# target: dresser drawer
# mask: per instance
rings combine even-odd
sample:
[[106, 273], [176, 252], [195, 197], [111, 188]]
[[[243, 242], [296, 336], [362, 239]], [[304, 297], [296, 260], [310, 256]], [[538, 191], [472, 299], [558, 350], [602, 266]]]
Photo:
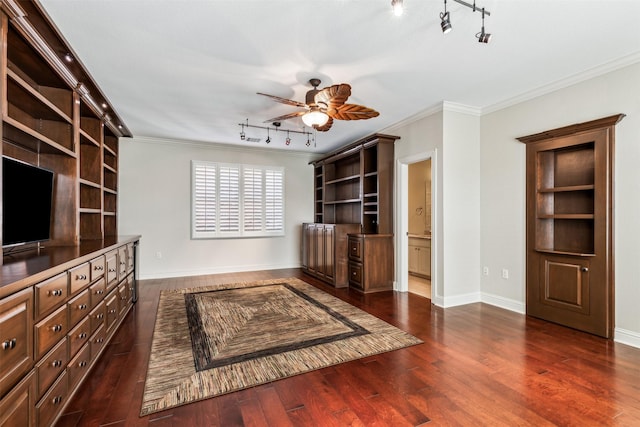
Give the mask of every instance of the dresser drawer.
[[35, 350], [36, 360], [40, 359], [54, 344], [63, 339], [68, 331], [68, 319], [66, 305], [57, 310], [39, 323], [35, 325]]
[[70, 389], [73, 389], [80, 379], [87, 373], [90, 366], [91, 358], [90, 344], [87, 342], [79, 351], [77, 355], [70, 361], [67, 367], [68, 382]]
[[36, 405], [36, 420], [38, 426], [49, 426], [59, 413], [66, 401], [68, 392], [67, 379], [66, 373], [63, 373], [49, 390]]
[[90, 327], [91, 333], [95, 332], [99, 326], [103, 324], [105, 319], [105, 304], [102, 300], [90, 313]]
[[127, 251], [127, 274], [132, 272], [134, 268], [134, 261], [135, 263], [134, 256], [134, 244], [130, 243], [126, 245]]
[[38, 398], [44, 394], [58, 376], [64, 371], [68, 361], [67, 345], [67, 341], [63, 339], [36, 365], [37, 391], [37, 396]]
[[72, 327], [76, 324], [83, 318], [87, 316], [90, 310], [90, 292], [88, 289], [79, 294], [78, 296], [67, 303], [68, 310], [69, 316], [69, 326]]
[[105, 325], [107, 330], [107, 334], [109, 334], [115, 326], [117, 322], [119, 313], [119, 302], [117, 297], [119, 292], [115, 291], [110, 293], [105, 303]]
[[106, 294], [106, 282], [104, 277], [101, 278], [95, 283], [90, 287], [90, 296], [91, 308], [95, 308], [104, 298]]
[[32, 427], [35, 426], [35, 414], [32, 409], [35, 403], [35, 373], [32, 371], [26, 375], [22, 381], [0, 400], [0, 426]]
[[349, 285], [359, 289], [363, 289], [363, 269], [362, 264], [353, 262], [349, 262]]
[[127, 272], [128, 259], [127, 254], [126, 246], [123, 246], [118, 249], [118, 264], [119, 266], [118, 271], [118, 275], [119, 279], [120, 279], [124, 278]]
[[96, 359], [99, 355], [102, 349], [105, 344], [106, 338], [106, 329], [103, 323], [98, 329], [92, 336], [90, 341], [90, 345], [91, 359], [92, 361]]
[[31, 369], [33, 365], [33, 292], [31, 287], [0, 300], [0, 397], [16, 384], [22, 375]]
[[91, 332], [90, 317], [85, 317], [78, 325], [71, 330], [67, 336], [69, 344], [69, 353], [72, 358], [76, 353], [89, 339]]
[[122, 315], [126, 312], [130, 298], [129, 293], [129, 287], [128, 280], [124, 280], [119, 286], [118, 289], [118, 293], [119, 305], [120, 315]]
[[117, 284], [118, 274], [117, 251], [112, 251], [106, 255], [106, 276], [107, 288], [108, 290], [112, 288]]
[[349, 236], [348, 241], [348, 252], [349, 258], [358, 261], [362, 261], [362, 251], [363, 243], [361, 238], [354, 236]]
[[71, 296], [89, 285], [90, 281], [90, 265], [88, 262], [80, 265], [69, 270], [69, 276], [70, 290]]
[[35, 312], [36, 318], [40, 318], [54, 308], [59, 306], [64, 303], [68, 295], [68, 280], [67, 273], [62, 273], [60, 274], [40, 283], [35, 286], [36, 305]]
[[104, 255], [94, 259], [89, 262], [90, 266], [90, 279], [92, 283], [99, 278], [104, 276], [105, 270], [105, 265], [106, 265]]

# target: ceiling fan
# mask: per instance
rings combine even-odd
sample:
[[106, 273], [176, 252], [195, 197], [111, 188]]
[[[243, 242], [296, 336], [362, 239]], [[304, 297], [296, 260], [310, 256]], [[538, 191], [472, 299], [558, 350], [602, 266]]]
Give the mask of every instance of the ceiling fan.
[[297, 107], [304, 108], [304, 110], [291, 113], [267, 120], [265, 122], [275, 122], [300, 117], [306, 125], [320, 131], [324, 132], [329, 130], [333, 124], [333, 120], [359, 120], [377, 117], [379, 113], [372, 109], [361, 105], [345, 103], [348, 98], [351, 94], [351, 86], [345, 83], [329, 86], [318, 90], [321, 80], [313, 77], [309, 82], [313, 88], [307, 92], [306, 96], [305, 103], [259, 92], [257, 94], [268, 97], [280, 103]]

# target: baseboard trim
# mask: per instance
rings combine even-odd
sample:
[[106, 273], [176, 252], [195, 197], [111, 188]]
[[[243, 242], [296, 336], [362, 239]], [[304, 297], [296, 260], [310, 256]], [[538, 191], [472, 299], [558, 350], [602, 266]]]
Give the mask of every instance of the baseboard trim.
[[499, 307], [504, 309], [522, 314], [526, 314], [526, 307], [524, 303], [520, 301], [507, 298], [498, 295], [486, 293], [481, 293], [481, 301], [488, 304]]
[[443, 303], [442, 307], [447, 308], [469, 304], [474, 303], [481, 302], [481, 295], [479, 292], [472, 293], [452, 296], [448, 297], [446, 296], [441, 299]]
[[286, 265], [257, 265], [231, 266], [219, 267], [195, 270], [182, 270], [159, 272], [148, 274], [140, 274], [137, 278], [141, 280], [162, 279], [166, 278], [187, 277], [213, 274], [217, 274], [266, 270], [286, 269], [295, 268], [300, 268], [300, 264], [288, 264]]
[[614, 328], [614, 341], [618, 343], [625, 344], [636, 348], [640, 348], [640, 333], [620, 328]]

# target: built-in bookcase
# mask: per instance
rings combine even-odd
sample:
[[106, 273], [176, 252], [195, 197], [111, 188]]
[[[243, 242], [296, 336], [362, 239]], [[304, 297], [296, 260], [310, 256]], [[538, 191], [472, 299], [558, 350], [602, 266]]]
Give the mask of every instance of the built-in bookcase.
[[[54, 187], [50, 246], [77, 244], [81, 240], [94, 240], [117, 235], [118, 137], [130, 136], [88, 75], [78, 63], [66, 64], [61, 56], [73, 49], [62, 47], [63, 37], [54, 37], [45, 41], [39, 34], [52, 35], [57, 33], [34, 3], [13, 3], [0, 13], [0, 62], [1, 78], [6, 90], [0, 91], [2, 109], [1, 154], [54, 172]], [[25, 7], [29, 10], [19, 11], [17, 7]]]

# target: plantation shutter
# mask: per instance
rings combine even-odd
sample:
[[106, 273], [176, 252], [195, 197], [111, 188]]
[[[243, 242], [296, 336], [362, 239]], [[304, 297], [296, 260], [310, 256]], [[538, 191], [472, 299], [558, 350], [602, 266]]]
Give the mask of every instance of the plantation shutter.
[[284, 169], [280, 167], [256, 166], [192, 161], [192, 238], [219, 238], [242, 237], [284, 236]]
[[243, 204], [244, 231], [253, 232], [262, 231], [263, 218], [263, 202], [262, 169], [246, 167], [243, 170], [244, 191], [243, 192], [244, 199]]
[[194, 189], [194, 197], [193, 216], [194, 228], [197, 233], [215, 233], [217, 221], [216, 209], [217, 205], [216, 174], [216, 165], [207, 165], [199, 164], [194, 166], [194, 181], [193, 185]]
[[266, 231], [276, 231], [283, 230], [284, 226], [284, 170], [265, 170], [265, 227]]
[[219, 224], [220, 232], [227, 233], [238, 232], [240, 229], [240, 187], [239, 183], [240, 171], [238, 167], [230, 166], [219, 166]]

